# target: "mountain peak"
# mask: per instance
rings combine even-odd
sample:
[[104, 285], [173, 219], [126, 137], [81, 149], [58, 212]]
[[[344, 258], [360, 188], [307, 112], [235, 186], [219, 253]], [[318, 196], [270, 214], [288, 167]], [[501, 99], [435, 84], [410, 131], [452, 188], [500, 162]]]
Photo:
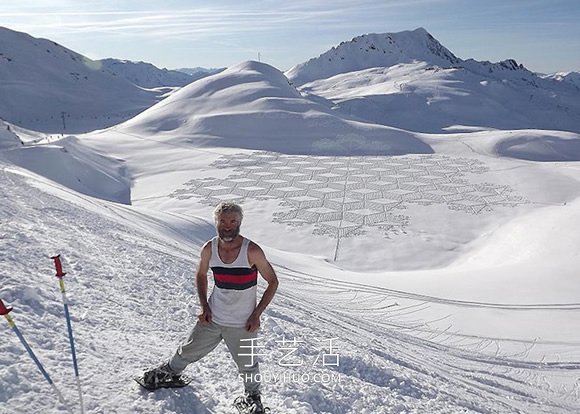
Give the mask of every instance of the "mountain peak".
[[395, 33], [384, 33], [380, 34], [372, 33], [358, 36], [347, 42], [343, 42], [316, 58], [312, 59], [289, 70], [286, 74], [294, 83], [300, 85], [316, 79], [332, 77], [337, 74], [365, 69], [373, 67], [383, 67], [403, 63], [410, 63], [416, 61], [424, 61], [430, 64], [447, 67], [462, 61], [441, 44], [425, 29], [421, 27], [414, 30]]

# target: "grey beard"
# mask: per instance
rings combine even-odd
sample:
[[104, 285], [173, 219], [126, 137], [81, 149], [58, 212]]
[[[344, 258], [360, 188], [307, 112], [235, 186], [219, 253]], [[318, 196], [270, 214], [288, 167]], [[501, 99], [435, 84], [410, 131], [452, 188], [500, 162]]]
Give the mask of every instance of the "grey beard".
[[234, 229], [227, 231], [219, 231], [218, 234], [220, 239], [225, 242], [231, 242], [238, 236], [240, 231], [240, 227], [239, 226]]

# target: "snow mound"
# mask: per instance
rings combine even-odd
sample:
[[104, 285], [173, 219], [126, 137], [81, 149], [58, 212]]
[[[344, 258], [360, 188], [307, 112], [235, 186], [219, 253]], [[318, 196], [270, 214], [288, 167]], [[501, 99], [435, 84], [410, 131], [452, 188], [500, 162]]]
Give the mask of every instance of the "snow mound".
[[576, 134], [566, 134], [560, 133], [556, 135], [535, 134], [531, 133], [528, 135], [504, 139], [498, 142], [495, 147], [495, 153], [503, 156], [533, 161], [544, 161], [548, 162], [567, 161], [580, 161], [580, 135]]
[[87, 148], [76, 137], [70, 136], [50, 144], [36, 144], [13, 149], [5, 153], [7, 159], [19, 166], [52, 180], [80, 193], [102, 199], [126, 204], [130, 204], [130, 179], [127, 175], [126, 169], [122, 162], [100, 154]]
[[221, 73], [199, 80], [183, 88], [166, 99], [118, 127], [118, 130], [131, 134], [177, 136], [197, 145], [218, 146], [312, 154], [383, 154], [432, 153], [431, 148], [408, 132], [386, 127], [358, 122], [334, 114], [329, 108], [304, 98], [289, 82], [282, 72], [266, 64], [250, 61], [234, 66]]

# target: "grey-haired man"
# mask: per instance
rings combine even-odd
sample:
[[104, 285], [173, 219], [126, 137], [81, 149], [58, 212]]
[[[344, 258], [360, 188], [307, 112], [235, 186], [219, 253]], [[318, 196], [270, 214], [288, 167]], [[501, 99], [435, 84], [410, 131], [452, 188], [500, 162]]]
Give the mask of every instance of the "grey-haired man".
[[[251, 413], [264, 413], [260, 396], [260, 384], [257, 380], [259, 371], [258, 363], [247, 347], [257, 338], [261, 315], [272, 300], [278, 287], [278, 280], [275, 272], [261, 248], [255, 243], [239, 234], [243, 215], [242, 208], [237, 204], [230, 202], [222, 202], [216, 207], [214, 214], [217, 236], [205, 243], [201, 250], [200, 259], [197, 269], [196, 281], [201, 311], [195, 326], [173, 356], [167, 363], [144, 374], [143, 384], [151, 389], [162, 387], [179, 385], [179, 376], [188, 365], [202, 358], [214, 349], [223, 339], [237, 366], [245, 388], [245, 401]], [[258, 274], [262, 275], [268, 285], [262, 295], [261, 299], [257, 304], [257, 286]], [[208, 269], [212, 270], [215, 285], [208, 300]]]

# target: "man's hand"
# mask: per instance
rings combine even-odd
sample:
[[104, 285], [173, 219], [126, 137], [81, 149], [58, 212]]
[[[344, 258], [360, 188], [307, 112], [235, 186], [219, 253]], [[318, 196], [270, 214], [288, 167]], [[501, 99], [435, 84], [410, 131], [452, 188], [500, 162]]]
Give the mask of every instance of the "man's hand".
[[206, 306], [202, 307], [202, 313], [198, 315], [198, 318], [202, 325], [207, 325], [211, 322], [212, 318], [212, 314], [211, 310], [209, 306]]
[[253, 312], [248, 319], [245, 327], [247, 331], [251, 332], [255, 332], [259, 329], [260, 325], [260, 315], [255, 312]]

